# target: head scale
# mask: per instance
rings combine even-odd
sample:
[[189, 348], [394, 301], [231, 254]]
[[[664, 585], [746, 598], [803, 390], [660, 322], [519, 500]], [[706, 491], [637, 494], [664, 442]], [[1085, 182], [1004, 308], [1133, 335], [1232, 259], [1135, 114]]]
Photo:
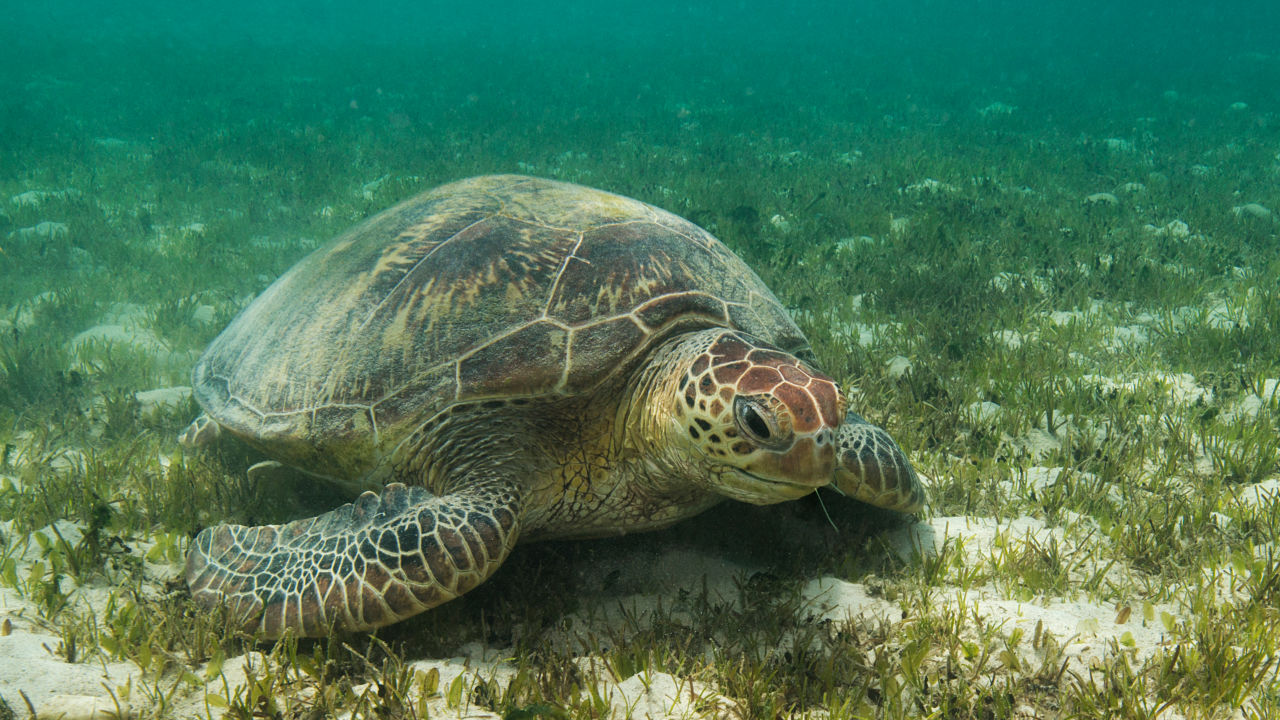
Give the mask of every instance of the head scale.
[[835, 461], [835, 432], [844, 415], [844, 400], [835, 382], [792, 355], [737, 331], [719, 330], [699, 333], [676, 354], [684, 357], [672, 367], [679, 379], [675, 382], [674, 429], [683, 444], [701, 458], [712, 489], [733, 498], [761, 504], [796, 498], [831, 482]]

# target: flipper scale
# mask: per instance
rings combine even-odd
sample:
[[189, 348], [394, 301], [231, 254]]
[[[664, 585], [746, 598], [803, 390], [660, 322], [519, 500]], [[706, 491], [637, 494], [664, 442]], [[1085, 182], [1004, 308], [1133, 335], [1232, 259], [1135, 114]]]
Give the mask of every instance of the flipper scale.
[[423, 488], [391, 483], [381, 495], [367, 492], [354, 502], [320, 516], [278, 525], [255, 527], [224, 525], [206, 529], [197, 536], [187, 562], [186, 575], [196, 603], [207, 608], [225, 604], [242, 629], [268, 637], [278, 637], [291, 630], [302, 636], [324, 635], [331, 626], [344, 630], [365, 630], [391, 624], [460, 595], [484, 580], [501, 564], [517, 541], [520, 495], [515, 483], [479, 480], [463, 491], [440, 497]]

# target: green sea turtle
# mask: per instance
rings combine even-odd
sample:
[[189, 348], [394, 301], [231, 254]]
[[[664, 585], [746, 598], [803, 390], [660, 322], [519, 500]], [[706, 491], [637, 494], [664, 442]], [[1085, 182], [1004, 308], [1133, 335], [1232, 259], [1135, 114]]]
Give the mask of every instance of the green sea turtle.
[[226, 604], [242, 627], [266, 637], [382, 627], [455, 598], [480, 584], [500, 566], [518, 540], [589, 537], [663, 528], [730, 498], [760, 505], [795, 499], [826, 485], [878, 506], [913, 512], [924, 504], [924, 489], [904, 454], [886, 432], [849, 411], [835, 381], [815, 369], [807, 340], [760, 278], [710, 233], [668, 212], [630, 198], [556, 181], [505, 175], [471, 178], [436, 188], [372, 217], [301, 260], [252, 302], [207, 349], [193, 370], [194, 395], [206, 413], [186, 433], [191, 443], [224, 429], [284, 464], [363, 493], [354, 502], [319, 516], [271, 526], [219, 525], [199, 532], [187, 558], [186, 579], [200, 606]]

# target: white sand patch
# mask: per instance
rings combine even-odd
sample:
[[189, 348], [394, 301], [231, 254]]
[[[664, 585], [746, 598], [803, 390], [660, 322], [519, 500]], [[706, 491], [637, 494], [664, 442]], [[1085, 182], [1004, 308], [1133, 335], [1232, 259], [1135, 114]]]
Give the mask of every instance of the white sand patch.
[[[789, 314], [800, 323], [817, 322], [830, 323], [835, 334], [842, 334], [856, 340], [857, 345], [870, 347], [892, 339], [901, 329], [901, 323], [879, 323], [847, 322], [831, 316], [817, 317], [812, 310], [798, 307], [787, 307]], [[865, 295], [859, 294], [851, 297], [848, 302], [848, 307], [855, 313], [862, 313]]]
[[128, 705], [128, 687], [138, 684], [138, 668], [132, 663], [107, 661], [99, 656], [80, 658], [74, 663], [66, 662], [60, 638], [34, 619], [38, 616], [35, 607], [10, 589], [0, 585], [0, 617], [10, 622], [11, 632], [0, 639], [0, 693], [15, 710], [22, 709], [22, 694], [40, 711], [37, 717], [56, 717], [61, 713], [81, 712], [92, 707], [114, 711], [117, 698]]
[[175, 386], [173, 387], [159, 388], [146, 391], [138, 391], [133, 395], [139, 404], [139, 410], [144, 415], [154, 412], [162, 408], [174, 408], [182, 406], [190, 397], [192, 391], [189, 386]]
[[1206, 310], [1205, 323], [1212, 328], [1222, 330], [1232, 330], [1238, 328], [1249, 328], [1250, 322], [1247, 311], [1243, 306], [1232, 306], [1225, 300], [1219, 299]]
[[111, 346], [126, 347], [153, 359], [157, 367], [184, 374], [199, 354], [195, 350], [178, 352], [171, 350], [168, 344], [150, 329], [141, 325], [132, 317], [122, 322], [105, 322], [80, 332], [70, 341], [69, 346], [78, 357], [72, 369], [90, 374], [95, 371], [91, 358], [96, 353], [107, 352]]
[[1106, 312], [1106, 305], [1094, 299], [1086, 309], [1060, 310], [1049, 311], [1040, 314], [1053, 326], [1068, 326], [1074, 324], [1086, 324], [1092, 319], [1102, 317]]
[[1118, 206], [1120, 202], [1119, 198], [1111, 192], [1097, 192], [1085, 196], [1082, 200], [1083, 205], [1091, 207], [1111, 207]]
[[637, 720], [661, 720], [687, 718], [728, 718], [739, 717], [740, 713], [735, 704], [717, 693], [707, 685], [690, 679], [683, 679], [666, 673], [655, 672], [637, 674], [608, 689], [607, 696], [614, 718]]
[[216, 320], [216, 307], [206, 304], [200, 304], [194, 310], [191, 317], [192, 322], [197, 325], [210, 325]]
[[1002, 330], [994, 333], [994, 338], [1000, 343], [1011, 349], [1015, 349], [1021, 346], [1026, 341], [1027, 336], [1018, 331], [1012, 330]]
[[994, 425], [1000, 417], [1002, 413], [1002, 409], [1000, 405], [996, 403], [988, 401], [980, 401], [969, 404], [964, 410], [964, 417], [973, 425], [985, 426]]
[[1220, 297], [1214, 297], [1207, 300], [1205, 304], [1193, 306], [1181, 306], [1172, 310], [1168, 317], [1170, 329], [1179, 330], [1190, 326], [1199, 325], [1218, 330], [1229, 330], [1249, 327], [1250, 323], [1247, 308], [1238, 303], [1231, 303]]
[[1085, 314], [1079, 311], [1049, 311], [1046, 316], [1051, 324], [1058, 326], [1064, 326], [1079, 322], [1083, 322], [1085, 318]]
[[1050, 415], [1046, 413], [1033, 417], [1037, 424], [1020, 437], [1013, 439], [1014, 446], [1035, 461], [1042, 461], [1053, 453], [1062, 449], [1067, 442], [1078, 443], [1082, 441], [1100, 446], [1115, 436], [1111, 423], [1107, 420], [1097, 420], [1091, 417], [1059, 412]]
[[87, 343], [94, 341], [127, 344], [150, 353], [159, 353], [166, 352], [165, 344], [150, 330], [138, 327], [129, 327], [118, 324], [101, 324], [88, 329], [76, 335], [71, 342], [72, 347], [78, 349]]
[[1011, 115], [1017, 110], [1016, 106], [1002, 102], [996, 101], [978, 110], [978, 114], [984, 117], [994, 117]]
[[118, 698], [110, 699], [98, 696], [64, 695], [50, 697], [36, 707], [35, 716], [36, 720], [123, 720], [133, 716], [133, 711], [128, 701]]
[[1194, 376], [1188, 373], [1171, 373], [1151, 371], [1116, 377], [1092, 374], [1081, 375], [1078, 382], [1081, 387], [1090, 387], [1109, 393], [1123, 391], [1136, 393], [1151, 390], [1158, 391], [1166, 394], [1178, 405], [1187, 406], [1209, 404], [1214, 400], [1213, 389], [1198, 385]]
[[[1060, 467], [1030, 466], [1010, 480], [1002, 480], [997, 484], [1003, 491], [1014, 497], [1028, 498], [1033, 495], [1040, 495], [1065, 480], [1063, 476], [1066, 471]], [[1068, 477], [1072, 481], [1096, 486], [1099, 480], [1095, 474], [1082, 471], [1072, 471]], [[1107, 497], [1114, 502], [1119, 503], [1123, 501], [1123, 497], [1116, 487], [1109, 485], [1106, 489]]]
[[1280, 478], [1271, 478], [1261, 482], [1246, 486], [1235, 496], [1235, 502], [1250, 508], [1257, 509], [1264, 507], [1269, 504], [1280, 501]]
[[841, 622], [864, 620], [877, 620], [895, 622], [902, 618], [902, 611], [896, 604], [870, 594], [865, 584], [848, 582], [831, 577], [823, 577], [809, 582], [801, 592], [807, 606], [823, 619]]
[[144, 325], [147, 321], [147, 310], [145, 306], [135, 303], [119, 302], [121, 303], [113, 303], [100, 320], [100, 324], [107, 325], [123, 325], [127, 327], [135, 327]]
[[[261, 678], [270, 673], [287, 676], [286, 686], [295, 685], [288, 696], [278, 695], [274, 698], [282, 708], [291, 708], [295, 714], [304, 710], [315, 700], [316, 687], [297, 675], [296, 669], [281, 664], [271, 655], [256, 651], [226, 659], [214, 673], [207, 664], [195, 671], [204, 684], [187, 690], [170, 699], [170, 717], [220, 717], [220, 710], [230, 705], [244, 706], [253, 678]], [[494, 664], [478, 663], [469, 655], [454, 658], [418, 661], [407, 665], [414, 681], [405, 699], [416, 708], [426, 708], [429, 717], [453, 720], [490, 720], [501, 716], [474, 705], [470, 701], [472, 689], [488, 679], [497, 677]], [[375, 682], [351, 686], [351, 696], [357, 698], [367, 695], [378, 697], [384, 690]], [[426, 683], [429, 672], [435, 674], [432, 685]], [[352, 712], [336, 716], [340, 718], [353, 718]], [[504, 678], [509, 680], [512, 670], [506, 665], [507, 672]], [[457, 694], [451, 698], [451, 689]]]
[[1239, 219], [1249, 219], [1271, 221], [1274, 215], [1270, 209], [1256, 202], [1251, 202], [1241, 205], [1232, 207], [1232, 212], [1235, 217]]
[[[965, 589], [944, 585], [932, 603], [944, 605], [955, 601], [957, 611], [966, 618], [966, 629], [977, 635], [982, 627], [993, 628], [1006, 639], [1016, 634], [1022, 639], [1017, 648], [1019, 661], [1035, 664], [1042, 649], [1033, 648], [1032, 638], [1051, 633], [1071, 671], [1083, 671], [1114, 653], [1115, 646], [1130, 651], [1140, 662], [1170, 643], [1165, 626], [1179, 622], [1176, 606], [1145, 604], [1138, 600], [1121, 604], [1039, 597], [1029, 600], [1010, 597], [998, 584], [990, 583]], [[994, 563], [1007, 545], [1021, 541], [1045, 545], [1052, 541], [1066, 545], [1064, 528], [1048, 528], [1042, 521], [1029, 517], [1001, 520], [960, 516], [936, 518], [906, 530], [916, 551], [931, 554], [952, 543], [963, 552], [965, 567]], [[908, 622], [898, 604], [885, 599], [867, 585], [827, 577], [811, 581], [804, 589], [804, 598], [821, 618], [837, 622]], [[1067, 548], [1064, 553], [1074, 556], [1083, 572], [1092, 572], [1107, 561], [1088, 548]]]
[[901, 378], [909, 373], [912, 369], [912, 363], [910, 359], [904, 356], [898, 355], [893, 357], [886, 363], [887, 373], [890, 378], [897, 379]]
[[37, 208], [51, 201], [80, 197], [80, 192], [72, 187], [60, 190], [30, 190], [10, 196], [10, 202], [20, 208]]
[[1104, 341], [1105, 345], [1109, 350], [1116, 351], [1128, 349], [1136, 345], [1142, 345], [1148, 343], [1150, 339], [1147, 328], [1139, 323], [1129, 325], [1121, 325], [1111, 328], [1108, 336]]
[[938, 180], [933, 178], [926, 178], [923, 180], [909, 184], [904, 187], [899, 188], [899, 194], [904, 194], [910, 196], [945, 195], [955, 194], [958, 190], [955, 186]]
[[[1001, 598], [983, 588], [964, 597], [987, 624], [997, 625], [1006, 636], [1020, 628], [1025, 638], [1031, 638], [1038, 625], [1042, 631], [1049, 631], [1062, 644], [1066, 658], [1086, 668], [1112, 654], [1108, 646], [1113, 642], [1122, 647], [1131, 648], [1137, 660], [1144, 661], [1162, 647], [1172, 644], [1167, 638], [1160, 619], [1146, 620], [1142, 611], [1131, 609], [1127, 612], [1112, 605], [1102, 605], [1081, 601], [1050, 600], [1043, 602], [1023, 602]], [[1153, 613], [1172, 613], [1172, 606], [1153, 607]], [[1031, 653], [1024, 647], [1025, 659], [1030, 659]]]
[[58, 239], [63, 239], [69, 237], [69, 227], [65, 223], [52, 221], [42, 221], [33, 226], [14, 230], [8, 234], [8, 238], [24, 242]]
[[[0, 582], [0, 618], [9, 621], [11, 633], [0, 637], [0, 694], [16, 709], [23, 693], [37, 710], [37, 717], [96, 718], [112, 717], [119, 707], [127, 710], [131, 701], [137, 706], [137, 697], [130, 698], [130, 687], [136, 692], [142, 678], [138, 667], [134, 663], [112, 661], [100, 654], [88, 654], [89, 649], [79, 648], [74, 662], [68, 662], [69, 648], [65, 648], [54, 623], [40, 619], [38, 606], [32, 596], [37, 585], [49, 582], [50, 553], [65, 553], [65, 547], [76, 547], [84, 535], [80, 526], [64, 519], [18, 540], [11, 521], [0, 522], [0, 536], [7, 540], [3, 557], [12, 561], [13, 576], [20, 590]], [[57, 591], [66, 597], [66, 613], [102, 618], [119, 587], [111, 578], [96, 576], [83, 586], [63, 575], [57, 582]], [[143, 562], [144, 590], [157, 591], [177, 570], [171, 566]], [[155, 543], [144, 541], [129, 541], [134, 555], [142, 558]], [[33, 577], [33, 567], [45, 567], [45, 574]]]
[[899, 326], [891, 323], [868, 323], [852, 322], [850, 323], [836, 323], [833, 327], [833, 332], [855, 338], [857, 345], [870, 347], [878, 345], [883, 341], [890, 337]]
[[926, 533], [917, 529], [912, 536], [919, 539], [924, 552], [935, 554], [950, 540], [960, 540], [969, 562], [974, 563], [982, 561], [996, 544], [997, 534], [1008, 533], [1018, 536], [1037, 536], [1051, 532], [1041, 520], [1025, 516], [1010, 519], [1002, 522], [994, 518], [960, 516], [932, 517], [928, 522], [930, 532]]
[[1187, 223], [1181, 220], [1175, 219], [1162, 226], [1157, 226], [1150, 224], [1144, 225], [1144, 230], [1155, 237], [1165, 237], [1177, 240], [1187, 240], [1193, 235]]
[[1257, 418], [1258, 414], [1268, 405], [1260, 396], [1253, 393], [1248, 393], [1234, 400], [1219, 416], [1220, 421], [1228, 424], [1238, 420], [1249, 420]]
[[890, 215], [889, 234], [893, 237], [901, 237], [905, 235], [910, 227], [912, 220], [908, 217], [897, 217]]
[[1050, 280], [1038, 275], [1030, 274], [1023, 274], [1004, 271], [993, 276], [989, 282], [992, 287], [1002, 292], [1006, 292], [1019, 283], [1026, 282], [1037, 292], [1043, 295], [1048, 293], [1052, 287]]
[[841, 238], [836, 241], [836, 246], [837, 252], [851, 252], [862, 246], [869, 246], [878, 245], [880, 242], [877, 238], [866, 235], [860, 235], [858, 236], [850, 236]]
[[1025, 434], [1015, 440], [1015, 446], [1035, 460], [1040, 460], [1057, 451], [1062, 449], [1062, 441], [1055, 435], [1042, 428], [1033, 428]]

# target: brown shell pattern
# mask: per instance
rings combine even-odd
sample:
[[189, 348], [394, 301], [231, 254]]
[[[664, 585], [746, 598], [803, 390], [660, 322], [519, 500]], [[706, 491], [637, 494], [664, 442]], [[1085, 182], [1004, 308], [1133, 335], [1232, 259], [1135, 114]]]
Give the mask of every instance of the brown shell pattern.
[[628, 370], [658, 341], [681, 328], [724, 326], [744, 330], [787, 350], [806, 347], [803, 336], [756, 274], [709, 233], [679, 217], [639, 201], [562, 182], [507, 175], [473, 178], [438, 187], [374, 216], [303, 259], [252, 302], [209, 347], [193, 372], [196, 396], [215, 420], [243, 436], [305, 451], [314, 444], [364, 436], [376, 446], [379, 434], [398, 436], [451, 403], [480, 398], [582, 393]]

